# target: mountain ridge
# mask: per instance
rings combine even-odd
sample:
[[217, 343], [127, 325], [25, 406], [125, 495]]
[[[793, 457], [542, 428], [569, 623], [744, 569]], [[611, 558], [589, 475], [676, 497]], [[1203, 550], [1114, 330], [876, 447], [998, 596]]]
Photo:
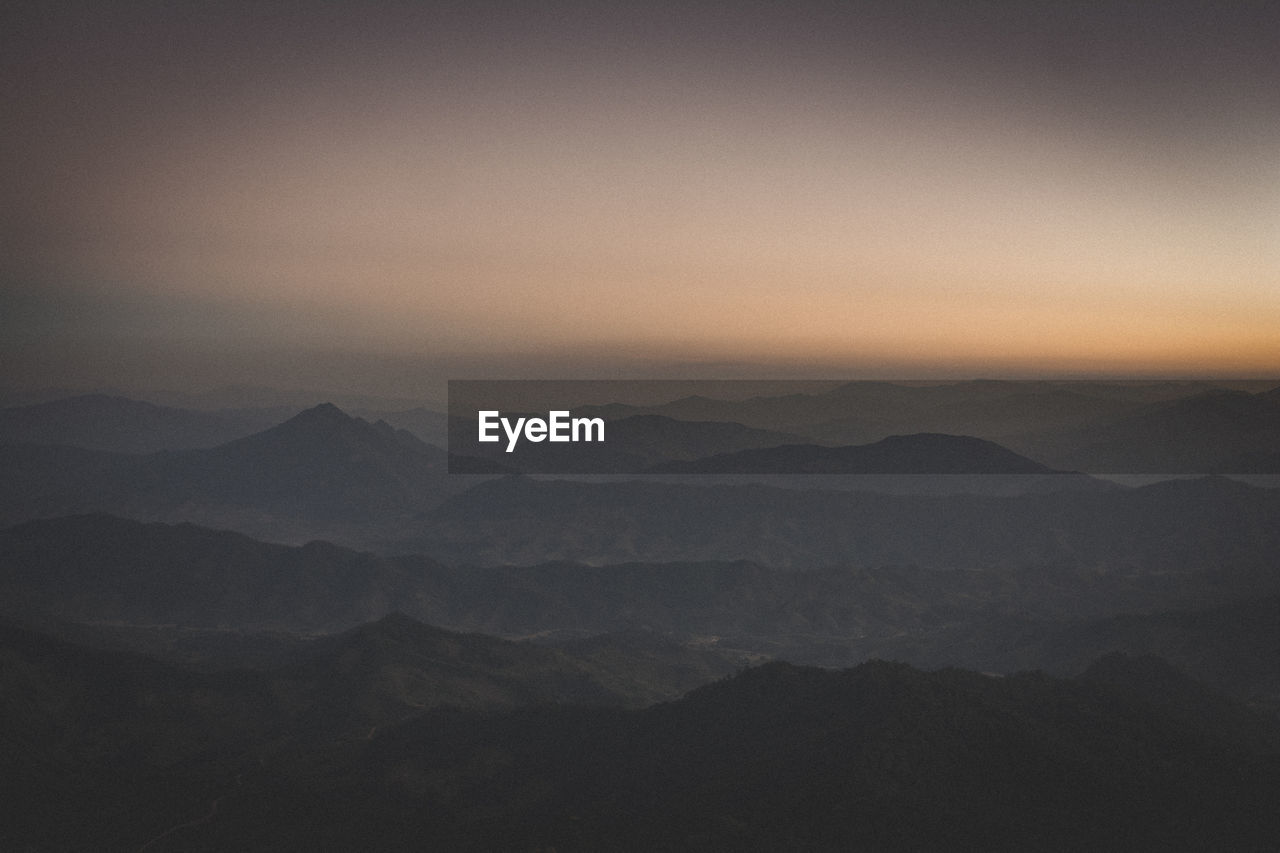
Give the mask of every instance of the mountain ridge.
[[869, 444], [826, 447], [813, 444], [797, 444], [719, 454], [687, 462], [669, 462], [650, 469], [654, 473], [771, 474], [1039, 474], [1061, 473], [985, 439], [936, 433], [918, 433], [909, 435], [894, 435]]

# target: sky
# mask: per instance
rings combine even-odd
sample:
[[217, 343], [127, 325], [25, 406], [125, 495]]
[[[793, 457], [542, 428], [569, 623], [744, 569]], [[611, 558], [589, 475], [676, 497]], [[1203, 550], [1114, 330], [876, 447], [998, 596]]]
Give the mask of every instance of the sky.
[[1, 11], [0, 234], [0, 385], [11, 388], [197, 388], [233, 384], [355, 388], [408, 395], [449, 378], [574, 377], [1280, 376], [1280, 13], [1265, 3], [800, 2], [678, 3], [54, 3], [15, 1]]

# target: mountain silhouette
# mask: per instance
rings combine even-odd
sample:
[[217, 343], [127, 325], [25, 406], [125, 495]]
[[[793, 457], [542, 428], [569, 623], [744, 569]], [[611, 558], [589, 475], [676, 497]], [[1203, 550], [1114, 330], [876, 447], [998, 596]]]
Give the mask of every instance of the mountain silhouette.
[[465, 478], [448, 478], [445, 452], [385, 423], [352, 418], [331, 404], [320, 404], [266, 430], [212, 448], [133, 455], [96, 453], [65, 447], [8, 446], [0, 449], [0, 457], [8, 457], [19, 477], [0, 487], [0, 503], [10, 521], [58, 514], [108, 512], [153, 520], [192, 520], [295, 540], [322, 534], [328, 524], [358, 524], [411, 515], [472, 484]]
[[74, 397], [35, 405], [0, 409], [0, 444], [27, 443], [70, 446], [122, 453], [149, 453], [158, 451], [213, 447], [270, 427], [269, 412], [249, 410], [206, 412], [167, 407], [114, 396], [95, 394]]
[[[442, 831], [441, 845], [471, 850], [512, 848], [511, 839], [542, 849], [898, 850], [1266, 849], [1280, 823], [1268, 803], [1280, 787], [1272, 749], [1237, 735], [1236, 719], [1154, 702], [1097, 678], [1060, 681], [1035, 672], [997, 679], [955, 670], [928, 673], [878, 660], [839, 673], [773, 662], [696, 690], [679, 701], [631, 713], [561, 708], [525, 708], [482, 720], [439, 711], [408, 722], [373, 741], [360, 769], [376, 781], [423, 805], [423, 813], [456, 815], [457, 826], [421, 821], [419, 832]], [[411, 783], [427, 772], [466, 777], [467, 787], [415, 789]], [[475, 754], [488, 755], [490, 771], [476, 770]], [[1198, 695], [1197, 685], [1181, 677], [1188, 696]]]
[[995, 570], [1025, 567], [1095, 567], [1106, 577], [1148, 572], [1226, 571], [1256, 575], [1257, 583], [1269, 585], [1280, 544], [1280, 492], [1218, 478], [1162, 483], [1138, 489], [1048, 493], [1013, 497], [896, 495], [775, 489], [758, 485], [698, 485], [653, 481], [590, 483], [508, 477], [484, 483], [445, 502], [406, 528], [398, 548], [432, 554], [446, 562], [532, 565], [557, 559], [600, 564], [628, 562], [746, 560], [778, 568], [897, 565]]
[[719, 454], [688, 462], [670, 462], [651, 468], [654, 473], [778, 474], [1053, 474], [1049, 468], [989, 441], [972, 437], [925, 433], [921, 434], [889, 437], [869, 445], [834, 447], [800, 444]]
[[1052, 464], [1096, 473], [1205, 474], [1277, 473], [1276, 459], [1280, 451], [1280, 395], [1276, 391], [1254, 394], [1239, 390], [1213, 389], [1173, 401], [1154, 403], [1124, 417], [1071, 430], [1053, 432], [1024, 438], [1017, 446]]
[[1033, 672], [996, 678], [956, 669], [925, 672], [900, 663], [873, 661], [840, 672], [773, 661], [699, 687], [675, 700], [640, 708], [591, 662], [563, 651], [438, 630], [392, 614], [339, 635], [311, 641], [294, 663], [264, 669], [200, 671], [131, 653], [88, 648], [30, 631], [0, 625], [0, 719], [6, 738], [5, 800], [10, 809], [0, 835], [8, 848], [138, 850], [178, 826], [182, 850], [259, 850], [267, 826], [272, 849], [361, 849], [375, 838], [379, 850], [940, 850], [1268, 850], [1280, 828], [1274, 804], [1280, 788], [1274, 725], [1154, 659], [1103, 658], [1079, 678], [1060, 679]]

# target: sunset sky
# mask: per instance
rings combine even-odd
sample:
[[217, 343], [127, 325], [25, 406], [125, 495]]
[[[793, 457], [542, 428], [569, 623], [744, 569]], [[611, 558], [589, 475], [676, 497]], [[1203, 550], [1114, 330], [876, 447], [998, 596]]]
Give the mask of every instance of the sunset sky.
[[4, 115], [1, 127], [0, 384], [12, 387], [195, 387], [234, 383], [351, 387], [411, 394], [416, 383], [474, 376], [1280, 375], [1280, 14], [1267, 3], [649, 3], [628, 8], [604, 3], [17, 3], [0, 12]]

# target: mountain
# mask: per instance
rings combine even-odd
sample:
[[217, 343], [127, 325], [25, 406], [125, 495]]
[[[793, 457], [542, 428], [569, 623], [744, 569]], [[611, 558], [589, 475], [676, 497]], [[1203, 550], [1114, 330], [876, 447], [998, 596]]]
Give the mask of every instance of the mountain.
[[887, 657], [926, 667], [957, 666], [985, 671], [1008, 672], [1034, 668], [1061, 675], [1079, 675], [1096, 659], [1118, 651], [1133, 656], [1159, 656], [1195, 678], [1240, 701], [1280, 714], [1280, 596], [1245, 599], [1218, 607], [1191, 606], [1176, 610], [1146, 613], [1119, 613], [1098, 618], [1057, 620], [1035, 619], [1013, 611], [1001, 616], [982, 615], [970, 620], [958, 620], [898, 637], [873, 637], [831, 651], [835, 654]]
[[[117, 687], [161, 694], [152, 705], [199, 700], [200, 691], [217, 698], [209, 706], [241, 704], [251, 715], [285, 718], [291, 730], [276, 737], [314, 742], [367, 734], [369, 726], [386, 726], [436, 707], [488, 710], [538, 704], [574, 704], [641, 708], [656, 701], [670, 700], [733, 671], [736, 666], [723, 656], [697, 652], [640, 634], [553, 647], [439, 629], [396, 612], [375, 620], [335, 634], [294, 639], [287, 662], [263, 667], [224, 666], [196, 668], [138, 652], [68, 641], [42, 631], [0, 624], [0, 648], [22, 664], [0, 674], [10, 691], [22, 675], [53, 689], [93, 694]], [[70, 717], [85, 714], [82, 703], [72, 703], [55, 712]], [[256, 724], [239, 723], [248, 731], [268, 732], [261, 720]], [[19, 702], [41, 703], [38, 695]]]
[[59, 445], [0, 445], [0, 524], [88, 511], [108, 503], [112, 491], [109, 484], [126, 473], [139, 459], [135, 456]]
[[1075, 680], [1030, 673], [998, 679], [958, 670], [923, 672], [899, 663], [871, 662], [840, 672], [772, 662], [701, 687], [674, 701], [637, 709], [593, 679], [591, 666], [560, 651], [452, 634], [393, 616], [314, 643], [295, 664], [269, 670], [196, 672], [133, 654], [87, 649], [27, 631], [0, 626], [0, 728], [5, 734], [6, 772], [0, 786], [9, 810], [0, 838], [5, 849], [186, 850], [346, 849], [557, 850], [853, 849], [1128, 850], [1267, 849], [1280, 829], [1273, 803], [1280, 794], [1280, 764], [1274, 726], [1153, 659], [1104, 658]]
[[1188, 729], [1201, 731], [1220, 740], [1224, 746], [1241, 745], [1260, 751], [1280, 752], [1280, 731], [1274, 718], [1268, 719], [1185, 674], [1159, 656], [1151, 655], [1130, 656], [1121, 652], [1111, 652], [1090, 663], [1079, 677], [1081, 681], [1103, 685], [1134, 700], [1134, 704], [1144, 703], [1156, 708]]
[[300, 663], [272, 671], [271, 677], [299, 685], [296, 695], [305, 696], [305, 711], [299, 715], [298, 726], [317, 733], [365, 731], [369, 725], [388, 725], [434, 707], [493, 709], [535, 704], [577, 704], [640, 707], [661, 700], [669, 700], [732, 670], [725, 657], [694, 654], [683, 648], [668, 648], [658, 657], [632, 655], [624, 644], [613, 645], [614, 656], [607, 658], [596, 648], [555, 648], [505, 640], [480, 634], [451, 632], [424, 624], [402, 614], [394, 613], [341, 634], [310, 641], [299, 653]]
[[1013, 497], [896, 495], [771, 489], [760, 485], [708, 486], [662, 482], [585, 483], [509, 477], [484, 483], [439, 505], [403, 529], [398, 550], [431, 554], [448, 563], [531, 565], [555, 559], [594, 564], [673, 561], [746, 560], [778, 568], [897, 565], [998, 571], [1030, 567], [1091, 569], [1098, 576], [1148, 574], [1166, 579], [1199, 570], [1254, 575], [1260, 585], [1272, 584], [1280, 543], [1280, 492], [1214, 478], [1108, 491], [1069, 491]]
[[855, 381], [809, 393], [806, 383], [796, 383], [797, 392], [732, 400], [693, 395], [655, 406], [612, 405], [575, 410], [575, 414], [620, 418], [636, 414], [656, 414], [684, 420], [734, 421], [753, 427], [797, 433], [819, 444], [861, 444], [877, 441], [890, 435], [929, 432], [975, 436], [1004, 443], [1005, 437], [1073, 428], [1121, 417], [1154, 403], [1173, 400], [1222, 387], [1212, 382], [995, 381], [976, 380], [960, 382], [906, 383], [883, 381]]
[[295, 412], [314, 406], [317, 401], [328, 400], [350, 412], [391, 412], [406, 411], [418, 406], [443, 410], [445, 402], [433, 396], [391, 397], [354, 391], [347, 392], [321, 388], [272, 387], [243, 384], [235, 384], [199, 391], [152, 391], [147, 397], [160, 404], [198, 410], [251, 409], [285, 410]]
[[301, 547], [267, 544], [232, 532], [211, 530], [188, 524], [144, 524], [99, 514], [60, 519], [33, 521], [0, 532], [4, 609], [11, 620], [42, 613], [61, 620], [149, 625], [174, 624], [205, 628], [232, 627], [243, 630], [333, 631], [381, 617], [392, 609], [411, 607], [418, 590], [413, 577], [395, 565], [317, 541]]
[[[893, 433], [929, 431], [976, 436], [1014, 447], [1018, 452], [1027, 452], [1011, 443], [1022, 437], [1046, 432], [1078, 429], [1123, 418], [1147, 407], [1224, 389], [1233, 384], [1198, 381], [1124, 381], [976, 380], [926, 385], [855, 381], [829, 393], [848, 407], [840, 417], [811, 424], [803, 431], [827, 443], [850, 443], [868, 441]], [[1240, 383], [1256, 389], [1259, 383]]]
[[892, 436], [869, 445], [826, 447], [809, 444], [794, 444], [714, 455], [691, 461], [660, 464], [651, 469], [655, 473], [772, 474], [1050, 474], [1051, 469], [988, 441], [970, 437], [926, 433], [914, 435]]
[[373, 424], [347, 415], [331, 404], [320, 404], [275, 427], [208, 451], [156, 458], [163, 482], [158, 484], [150, 496], [186, 501], [196, 499], [216, 504], [243, 505], [300, 511], [303, 516], [341, 519], [371, 517], [420, 505], [431, 498], [431, 479], [443, 473], [446, 464], [444, 451], [422, 442], [409, 433], [380, 422]]
[[[450, 567], [424, 557], [378, 557], [319, 542], [297, 547], [258, 542], [239, 534], [184, 525], [146, 524], [103, 515], [32, 521], [0, 532], [0, 607], [10, 621], [56, 620], [63, 622], [254, 631], [334, 632], [399, 611], [447, 628], [501, 635], [571, 639], [622, 631], [666, 634], [782, 636], [790, 633], [897, 631], [920, 620], [917, 612], [945, 604], [949, 596], [974, 595], [979, 587], [957, 574], [935, 579], [917, 569], [858, 573], [847, 568], [819, 573], [785, 572], [750, 563], [627, 564], [599, 567], [560, 563], [518, 568]], [[932, 605], [920, 600], [926, 590], [937, 599]]]
[[0, 508], [8, 521], [71, 513], [108, 512], [149, 520], [189, 520], [288, 541], [301, 541], [411, 515], [476, 482], [446, 475], [446, 453], [401, 430], [351, 417], [330, 404], [321, 404], [271, 428], [213, 448], [134, 455], [95, 453], [64, 447], [9, 446], [0, 449], [0, 463], [15, 474], [0, 486]]
[[[361, 760], [362, 791], [380, 791], [424, 816], [387, 839], [392, 848], [429, 838], [450, 849], [789, 850], [1129, 850], [1266, 849], [1280, 823], [1269, 805], [1280, 790], [1275, 749], [1240, 731], [1235, 714], [1219, 715], [1147, 698], [1097, 677], [1059, 681], [1035, 673], [1000, 679], [959, 671], [928, 673], [875, 661], [840, 673], [772, 663], [697, 690], [677, 702], [631, 713], [535, 707], [484, 719], [438, 711], [375, 737]], [[326, 813], [327, 833], [355, 833], [356, 795], [345, 813]], [[1185, 686], [1187, 697], [1200, 695], [1194, 684], [1174, 676], [1166, 687]]]
[[[1277, 677], [1267, 661], [1277, 642], [1266, 612], [1234, 610], [1222, 618], [1159, 616], [1162, 611], [1238, 607], [1280, 594], [1275, 568], [1275, 518], [1248, 517], [1259, 509], [1219, 497], [1226, 513], [1245, 525], [1223, 531], [1255, 538], [1232, 554], [1187, 523], [1214, 499], [1175, 516], [1156, 489], [1136, 506], [1102, 505], [1078, 519], [1080, 530], [1054, 526], [1036, 532], [1023, 514], [1010, 523], [1021, 536], [983, 547], [975, 516], [944, 519], [950, 500], [921, 507], [921, 515], [943, 526], [901, 534], [923, 558], [934, 547], [936, 564], [885, 561], [860, 565], [848, 558], [895, 545], [874, 519], [850, 535], [847, 558], [814, 568], [719, 560], [609, 563], [544, 562], [523, 566], [448, 565], [424, 556], [377, 556], [316, 541], [300, 548], [264, 543], [230, 532], [92, 516], [33, 521], [0, 532], [0, 616], [69, 638], [157, 654], [182, 662], [244, 661], [254, 668], [292, 653], [290, 644], [272, 643], [261, 649], [216, 632], [335, 632], [399, 611], [445, 629], [566, 644], [609, 633], [627, 654], [674, 667], [668, 646], [739, 660], [763, 656], [842, 666], [879, 654], [930, 665], [961, 664], [1004, 673], [1035, 665], [1074, 675], [1080, 662], [1113, 650], [1163, 653], [1242, 698], [1273, 696]], [[839, 528], [828, 518], [799, 524], [808, 504], [790, 522], [772, 522], [748, 541], [743, 527], [728, 526], [718, 546], [766, 547], [784, 533], [814, 549], [820, 530]], [[1158, 529], [1147, 532], [1153, 541], [1127, 541], [1125, 525], [1145, 514], [1164, 518], [1184, 540]], [[710, 659], [693, 655], [681, 663], [706, 674]], [[1248, 527], [1269, 525], [1271, 543]], [[1041, 509], [1061, 521], [1067, 514], [1050, 506]], [[967, 541], [980, 550], [960, 554], [958, 543]], [[1112, 519], [1113, 531], [1096, 529], [1102, 518]], [[617, 653], [597, 648], [602, 664]], [[66, 622], [101, 626], [68, 629]]]
[[1276, 458], [1280, 451], [1280, 396], [1274, 391], [1256, 394], [1238, 390], [1216, 389], [1173, 401], [1154, 403], [1124, 417], [1074, 429], [1024, 437], [1014, 446], [1052, 465], [1098, 473], [1219, 474], [1277, 473]]
[[165, 407], [123, 398], [104, 395], [84, 395], [35, 405], [0, 409], [0, 444], [36, 444], [67, 445], [93, 450], [140, 454], [160, 451], [213, 447], [267, 428], [273, 423], [270, 412], [250, 410], [207, 412]]
[[993, 441], [1056, 469], [1100, 473], [1272, 473], [1280, 434], [1279, 397], [1262, 382], [1089, 381], [977, 381], [925, 383], [857, 381], [809, 394], [799, 382], [797, 393], [732, 400], [690, 396], [656, 406], [589, 406], [578, 412], [616, 419], [635, 414], [655, 414], [686, 420], [726, 421], [803, 436], [802, 442], [828, 446], [864, 445], [895, 435], [930, 433], [971, 436]]
[[[0, 791], [11, 810], [0, 829], [0, 848], [25, 849], [31, 844], [58, 849], [137, 850], [188, 820], [187, 808], [204, 813], [210, 801], [277, 780], [312, 765], [351, 767], [354, 745], [365, 743], [379, 730], [441, 706], [485, 713], [534, 703], [641, 707], [657, 698], [672, 699], [709, 679], [691, 681], [689, 665], [668, 680], [647, 659], [638, 669], [644, 677], [631, 681], [625, 654], [604, 665], [555, 649], [433, 629], [398, 614], [346, 632], [296, 645], [293, 663], [267, 668], [199, 671], [128, 652], [89, 648], [32, 631], [0, 625], [0, 721], [7, 765]], [[260, 837], [234, 845], [239, 849], [260, 849]], [[730, 670], [724, 660], [709, 678]]]
[[426, 443], [445, 448], [448, 442], [448, 416], [443, 412], [424, 407], [415, 407], [410, 409], [392, 410], [368, 409], [355, 409], [350, 412], [355, 416], [372, 422], [383, 421], [398, 430], [405, 430]]

